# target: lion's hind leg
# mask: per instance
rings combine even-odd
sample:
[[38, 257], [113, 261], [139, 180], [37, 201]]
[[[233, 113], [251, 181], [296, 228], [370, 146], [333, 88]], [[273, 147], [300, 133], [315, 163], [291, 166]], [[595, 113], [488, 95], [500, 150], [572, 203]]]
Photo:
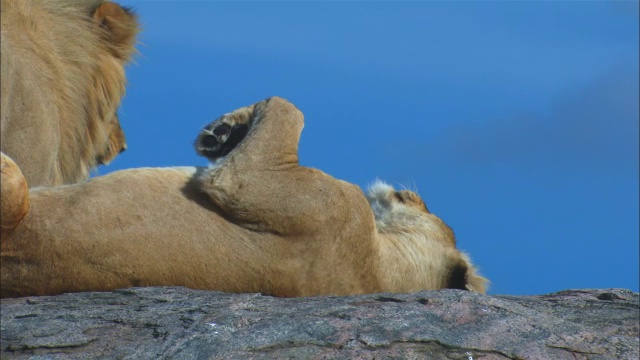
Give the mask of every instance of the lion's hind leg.
[[0, 152], [1, 161], [0, 164], [1, 170], [0, 181], [1, 185], [0, 190], [0, 226], [2, 233], [15, 228], [26, 215], [29, 209], [29, 192], [27, 182], [18, 165], [8, 156]]

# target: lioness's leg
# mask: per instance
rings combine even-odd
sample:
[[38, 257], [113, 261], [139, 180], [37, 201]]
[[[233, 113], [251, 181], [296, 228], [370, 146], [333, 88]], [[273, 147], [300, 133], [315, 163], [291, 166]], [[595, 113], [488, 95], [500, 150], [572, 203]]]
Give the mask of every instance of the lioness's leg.
[[382, 289], [377, 277], [378, 252], [373, 214], [364, 195], [359, 187], [336, 179], [318, 170], [299, 166], [298, 161], [298, 143], [303, 124], [303, 115], [295, 106], [281, 98], [272, 98], [227, 114], [205, 128], [196, 141], [196, 150], [216, 164], [201, 176], [201, 189], [231, 222], [258, 233], [265, 234], [261, 245], [271, 248], [287, 249], [280, 252], [277, 268], [281, 270], [288, 289], [282, 293], [294, 295], [326, 293], [345, 294], [376, 292]]
[[254, 104], [226, 114], [217, 119], [203, 128], [196, 140], [196, 149], [199, 154], [206, 157], [214, 164], [222, 159], [232, 151], [246, 136], [253, 122], [253, 114], [256, 104]]
[[196, 143], [196, 149], [199, 154], [206, 157], [213, 163], [219, 165], [223, 163], [236, 163], [234, 166], [246, 169], [281, 167], [292, 167], [298, 165], [298, 144], [303, 125], [303, 114], [292, 104], [286, 100], [278, 97], [273, 97], [252, 105], [238, 109], [219, 118], [204, 128], [198, 136]]
[[0, 189], [0, 226], [3, 233], [16, 227], [28, 212], [29, 208], [29, 197], [27, 182], [20, 169], [16, 163], [5, 154], [0, 152], [1, 161], [0, 162], [1, 170], [0, 181], [1, 185]]
[[[196, 150], [215, 164], [201, 179], [202, 189], [230, 218], [246, 227], [279, 233], [309, 233], [348, 222], [351, 227], [353, 214], [358, 214], [358, 221], [373, 223], [370, 209], [360, 189], [356, 186], [333, 178], [317, 170], [298, 166], [298, 143], [303, 125], [303, 115], [294, 105], [281, 98], [274, 97], [225, 115], [203, 129], [196, 142]], [[369, 231], [368, 225], [360, 228]], [[369, 214], [363, 218], [362, 214]]]

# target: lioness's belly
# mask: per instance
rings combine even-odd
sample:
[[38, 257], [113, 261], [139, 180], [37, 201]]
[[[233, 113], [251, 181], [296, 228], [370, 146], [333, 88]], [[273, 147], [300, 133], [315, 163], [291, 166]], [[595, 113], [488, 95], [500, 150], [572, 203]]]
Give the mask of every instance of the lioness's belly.
[[79, 184], [45, 189], [35, 189], [31, 194], [32, 211], [2, 245], [2, 296], [53, 294], [76, 291], [100, 291], [133, 286], [152, 286], [169, 285], [237, 292], [257, 292], [285, 296], [371, 292], [350, 274], [352, 269], [340, 268], [340, 263], [331, 252], [331, 239], [327, 239], [327, 248], [315, 246], [316, 252], [305, 251], [305, 241], [318, 239], [288, 239], [273, 234], [250, 231], [230, 222], [198, 190], [192, 176], [197, 170], [193, 168], [157, 168], [120, 171]]

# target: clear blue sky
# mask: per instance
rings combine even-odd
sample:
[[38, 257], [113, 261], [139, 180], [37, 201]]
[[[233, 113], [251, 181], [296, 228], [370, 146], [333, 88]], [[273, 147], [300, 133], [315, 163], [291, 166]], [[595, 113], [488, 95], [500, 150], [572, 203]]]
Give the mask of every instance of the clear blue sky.
[[109, 166], [98, 169], [98, 174], [133, 167], [189, 165], [205, 166], [207, 161], [195, 155], [192, 145], [199, 128], [224, 113], [274, 95], [288, 98], [304, 112], [306, 121], [300, 148], [301, 163], [365, 187], [376, 178], [418, 190], [432, 211], [454, 228], [460, 249], [466, 250], [492, 283], [491, 294], [537, 294], [572, 288], [624, 287], [639, 291], [639, 176], [638, 1], [468, 2], [197, 2], [119, 0], [136, 10], [144, 27], [136, 63], [128, 67], [129, 87], [120, 114], [130, 148]]

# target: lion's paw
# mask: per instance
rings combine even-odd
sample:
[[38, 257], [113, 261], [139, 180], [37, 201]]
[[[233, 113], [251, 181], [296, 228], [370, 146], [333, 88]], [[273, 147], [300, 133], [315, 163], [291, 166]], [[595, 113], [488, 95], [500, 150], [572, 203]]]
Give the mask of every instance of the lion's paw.
[[237, 147], [246, 136], [252, 124], [252, 107], [248, 107], [226, 114], [204, 127], [196, 140], [195, 146], [198, 153], [213, 162], [229, 154], [233, 149]]

